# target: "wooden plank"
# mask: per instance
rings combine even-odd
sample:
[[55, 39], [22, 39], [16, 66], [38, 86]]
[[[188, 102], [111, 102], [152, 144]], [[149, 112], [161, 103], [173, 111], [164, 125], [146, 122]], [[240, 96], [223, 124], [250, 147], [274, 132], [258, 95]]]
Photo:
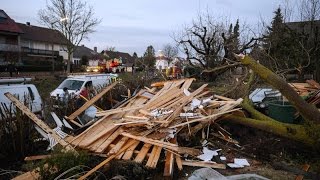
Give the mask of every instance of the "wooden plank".
[[115, 131], [119, 130], [119, 127], [115, 127], [115, 128], [111, 130], [102, 137], [97, 141], [89, 146], [87, 149], [89, 149], [89, 150], [94, 152], [108, 139]]
[[179, 147], [178, 145], [172, 143], [164, 142], [157, 140], [152, 139], [141, 136], [136, 136], [125, 132], [121, 134], [121, 135], [134, 139], [150, 144], [161, 147], [177, 152], [181, 154], [187, 154], [195, 156], [199, 155], [201, 153], [200, 150], [192, 148], [183, 147]]
[[128, 137], [122, 137], [118, 143], [117, 142], [116, 146], [111, 149], [108, 153], [108, 155], [114, 154], [118, 152], [129, 139]]
[[159, 153], [159, 157], [160, 156], [161, 150], [162, 148], [158, 146], [153, 146], [153, 148], [148, 159], [147, 164], [146, 162], [146, 167], [153, 168], [154, 164], [156, 164], [158, 160], [157, 158]]
[[36, 155], [34, 156], [28, 156], [23, 159], [26, 161], [31, 161], [44, 159], [49, 158], [52, 156], [50, 155]]
[[[171, 177], [173, 176], [174, 164], [174, 154], [172, 152], [168, 151], [166, 151], [165, 165], [164, 170], [163, 176], [167, 177]], [[172, 139], [171, 138], [170, 142], [175, 143], [176, 143], [176, 138]]]
[[215, 95], [214, 96], [214, 97], [222, 100], [229, 101], [235, 101], [235, 99], [228, 98], [223, 96]]
[[169, 115], [166, 119], [167, 122], [161, 125], [161, 127], [168, 127], [172, 120], [179, 116], [180, 112], [181, 112], [183, 107], [187, 105], [191, 100], [192, 102], [193, 97], [202, 92], [203, 90], [208, 84], [205, 84], [203, 85], [199, 88], [190, 94], [190, 95], [183, 98], [181, 100], [178, 105], [179, 105], [174, 111], [171, 115]]
[[[98, 111], [102, 111], [104, 110], [99, 107], [95, 105], [93, 105], [94, 107], [98, 109]], [[87, 98], [81, 95], [79, 96], [87, 102], [89, 101]]]
[[174, 158], [174, 154], [172, 152], [168, 151], [166, 151], [167, 155], [166, 153], [165, 164], [163, 176], [167, 177], [171, 177], [173, 176]]
[[182, 161], [180, 156], [179, 155], [175, 155], [176, 161], [177, 166], [180, 171], [183, 169]]
[[195, 79], [193, 78], [189, 79], [187, 79], [183, 85], [181, 89], [183, 90], [186, 89], [188, 90], [192, 83]]
[[178, 88], [174, 87], [175, 88], [170, 89], [170, 91], [165, 92], [163, 95], [159, 96], [155, 99], [153, 101], [149, 101], [143, 108], [143, 109], [147, 109], [147, 110], [151, 108], [152, 107], [153, 109], [166, 103], [172, 99], [173, 99], [183, 93], [183, 91]]
[[132, 145], [136, 142], [134, 140], [130, 140], [125, 146], [120, 149], [117, 153], [112, 155], [105, 160], [89, 171], [84, 175], [79, 178], [79, 180], [84, 180], [99, 169], [109, 162], [116, 157], [126, 150]]
[[73, 120], [78, 116], [84, 111], [87, 109], [97, 101], [105, 94], [109, 91], [116, 85], [117, 85], [118, 82], [115, 82], [105, 88], [98, 94], [91, 99], [91, 100], [87, 102], [81, 107], [71, 114], [67, 119], [69, 120]]
[[86, 147], [92, 144], [97, 141], [101, 138], [106, 134], [116, 127], [113, 122], [109, 122], [105, 124], [103, 124], [95, 130], [91, 130], [90, 133], [88, 131], [88, 136], [82, 140], [79, 144], [80, 147]]
[[318, 89], [320, 89], [320, 84], [313, 80], [306, 80], [307, 83], [314, 87]]
[[138, 163], [142, 163], [142, 162], [148, 153], [148, 152], [152, 145], [147, 143], [145, 143], [138, 154], [134, 160], [134, 161]]
[[159, 160], [162, 149], [162, 147], [158, 147], [156, 152], [151, 163], [150, 168], [154, 168], [152, 169], [156, 168], [158, 161]]
[[197, 167], [205, 167], [219, 169], [226, 169], [226, 165], [224, 164], [219, 164], [212, 162], [196, 161], [186, 161], [182, 160], [182, 165]]
[[53, 130], [46, 124], [41, 120], [33, 113], [23, 104], [11, 94], [8, 92], [4, 94], [10, 101], [12, 101], [14, 105], [18, 108], [25, 114], [37, 125], [45, 132], [48, 134], [50, 134], [52, 137], [53, 138], [68, 151], [72, 151], [76, 152], [74, 148], [63, 139]]
[[95, 152], [100, 153], [104, 152], [109, 145], [123, 132], [123, 129], [121, 128], [119, 129], [112, 134], [108, 139], [99, 146]]
[[139, 109], [143, 107], [142, 105], [138, 106], [128, 107], [113, 109], [99, 112], [96, 113], [97, 118], [98, 117], [104, 116], [108, 115], [115, 114], [128, 111], [135, 110]]
[[135, 148], [139, 145], [140, 141], [136, 140], [135, 139], [136, 142], [130, 147], [128, 149], [125, 153], [122, 158], [124, 160], [130, 160], [132, 157], [134, 153]]
[[240, 108], [236, 108], [238, 109], [235, 109], [227, 111], [222, 112], [207, 116], [197, 119], [196, 119], [189, 121], [188, 121], [184, 123], [179, 124], [169, 127], [170, 128], [174, 128], [183, 126], [187, 125], [191, 123], [198, 122], [214, 118], [228, 113], [240, 110]]
[[31, 171], [29, 171], [13, 178], [12, 180], [36, 180], [40, 179], [40, 172], [39, 174], [40, 168], [37, 168]]

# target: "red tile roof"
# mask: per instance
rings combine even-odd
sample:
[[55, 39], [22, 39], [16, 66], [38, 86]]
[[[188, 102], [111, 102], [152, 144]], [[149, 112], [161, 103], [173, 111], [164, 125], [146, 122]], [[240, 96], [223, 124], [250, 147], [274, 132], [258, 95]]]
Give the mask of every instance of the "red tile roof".
[[0, 32], [3, 31], [1, 32], [14, 33], [23, 33], [23, 32], [20, 27], [16, 24], [14, 20], [9, 17], [4, 11], [0, 9]]

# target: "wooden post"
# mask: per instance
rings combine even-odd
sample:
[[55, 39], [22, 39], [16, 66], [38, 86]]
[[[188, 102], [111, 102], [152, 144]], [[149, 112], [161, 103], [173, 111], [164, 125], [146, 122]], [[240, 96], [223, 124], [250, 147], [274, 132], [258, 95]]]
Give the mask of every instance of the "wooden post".
[[14, 105], [18, 108], [25, 114], [37, 125], [44, 131], [48, 134], [49, 134], [60, 144], [68, 151], [75, 151], [73, 147], [65, 141], [54, 131], [46, 124], [41, 120], [33, 113], [23, 104], [11, 94], [8, 92], [4, 94], [8, 99], [12, 101]]
[[73, 120], [78, 116], [84, 111], [87, 109], [97, 101], [106, 93], [112, 89], [117, 83], [118, 82], [115, 82], [113, 83], [105, 88], [105, 89], [90, 100], [85, 103], [84, 105], [74, 112], [68, 117], [66, 118], [69, 120]]

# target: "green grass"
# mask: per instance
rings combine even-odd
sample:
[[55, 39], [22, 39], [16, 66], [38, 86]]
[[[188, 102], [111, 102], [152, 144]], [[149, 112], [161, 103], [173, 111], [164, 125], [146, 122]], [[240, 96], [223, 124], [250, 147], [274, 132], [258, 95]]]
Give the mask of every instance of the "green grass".
[[39, 92], [39, 93], [43, 100], [45, 100], [49, 98], [50, 96], [50, 92], [57, 88], [59, 85], [63, 80], [59, 80], [55, 78], [51, 78], [49, 79], [34, 80], [29, 84], [34, 84], [37, 88]]

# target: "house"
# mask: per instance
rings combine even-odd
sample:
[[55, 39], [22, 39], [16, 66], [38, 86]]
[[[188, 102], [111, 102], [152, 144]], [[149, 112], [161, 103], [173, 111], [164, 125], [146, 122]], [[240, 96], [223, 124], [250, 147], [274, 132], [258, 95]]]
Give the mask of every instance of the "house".
[[45, 70], [50, 70], [52, 65], [53, 60], [61, 69], [62, 65], [62, 62], [67, 60], [67, 48], [68, 41], [59, 31], [47, 28], [32, 25], [28, 22], [25, 24], [21, 23], [17, 23], [6, 14], [4, 10], [0, 10], [0, 64], [5, 65], [9, 63], [9, 62], [13, 62], [25, 67], [31, 67], [27, 70], [35, 70], [35, 67], [42, 71]]
[[155, 65], [156, 69], [161, 70], [165, 69], [169, 67], [169, 58], [165, 57], [165, 56], [162, 50], [159, 50], [156, 57], [156, 61]]
[[110, 68], [110, 65], [114, 63], [119, 64], [117, 65], [123, 66], [125, 71], [128, 72], [132, 72], [134, 67], [134, 58], [129, 54], [124, 52], [112, 51], [105, 50], [100, 53], [103, 54], [107, 62], [106, 63], [107, 68]]
[[81, 60], [85, 59], [87, 62], [98, 61], [103, 59], [102, 55], [97, 52], [97, 47], [94, 47], [94, 50], [91, 49], [83, 45], [79, 46], [76, 46], [73, 53], [72, 63], [75, 65], [81, 65]]
[[17, 62], [21, 59], [20, 54], [20, 36], [23, 32], [20, 27], [16, 24], [14, 20], [9, 17], [3, 10], [0, 10], [0, 65], [5, 65], [9, 62]]
[[21, 36], [21, 50], [22, 56], [21, 56], [23, 64], [29, 64], [34, 65], [39, 63], [42, 64], [46, 64], [54, 60], [55, 62], [60, 61], [62, 64], [62, 61], [67, 61], [68, 57], [67, 52], [67, 47], [68, 41], [59, 31], [47, 28], [31, 25], [28, 21], [26, 24], [18, 23], [16, 24], [22, 29], [23, 33], [19, 36]]

